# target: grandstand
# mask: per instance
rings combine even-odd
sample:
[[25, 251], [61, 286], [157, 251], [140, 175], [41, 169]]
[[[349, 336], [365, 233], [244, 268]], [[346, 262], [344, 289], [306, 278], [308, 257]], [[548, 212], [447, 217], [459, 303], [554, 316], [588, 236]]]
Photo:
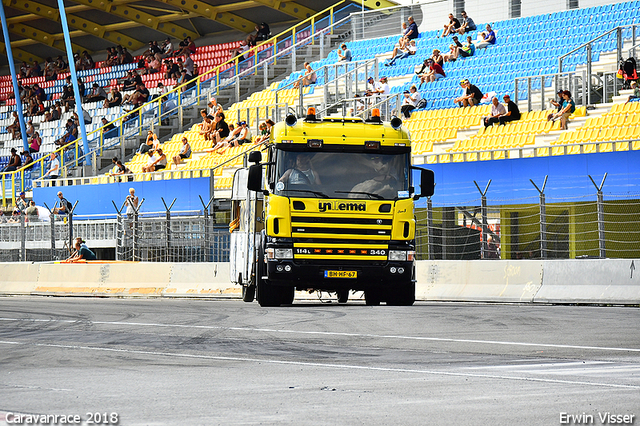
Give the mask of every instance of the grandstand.
[[[497, 33], [497, 44], [476, 51], [474, 56], [445, 64], [446, 78], [421, 85], [419, 92], [427, 103], [425, 109], [415, 110], [404, 126], [411, 130], [415, 164], [457, 163], [638, 149], [638, 144], [623, 142], [637, 137], [637, 103], [622, 105], [604, 102], [592, 110], [587, 101], [597, 90], [606, 94], [606, 77], [617, 70], [616, 50], [635, 43], [633, 26], [640, 20], [639, 2], [633, 1], [489, 22]], [[414, 72], [434, 48], [447, 52], [450, 39], [437, 38], [437, 30], [424, 30], [430, 23], [422, 22], [417, 54], [388, 67], [382, 67], [398, 38], [395, 29], [382, 37], [352, 40], [349, 31], [350, 14], [355, 9], [346, 7], [333, 15], [333, 25], [297, 26], [275, 55], [279, 41], [270, 41], [259, 47], [246, 62], [224, 62], [224, 54], [234, 45], [227, 43], [199, 47], [194, 57], [203, 75], [211, 67], [216, 67], [215, 72], [199, 79], [197, 88], [189, 91], [176, 90], [165, 98], [174, 102], [172, 113], [181, 119], [161, 131], [168, 116], [159, 111], [165, 103], [159, 102], [142, 108], [134, 121], [123, 118], [124, 107], [104, 108], [96, 103], [82, 105], [94, 117], [105, 117], [119, 125], [118, 135], [110, 139], [99, 137], [99, 148], [109, 160], [113, 153], [129, 155], [127, 166], [136, 173], [141, 168], [141, 157], [132, 152], [140, 143], [138, 134], [150, 120], [158, 124], [166, 153], [174, 153], [182, 136], [187, 136], [194, 150], [194, 156], [174, 171], [161, 172], [159, 179], [189, 178], [198, 170], [197, 176], [215, 176], [215, 189], [228, 189], [234, 168], [242, 163], [241, 148], [229, 149], [224, 156], [204, 152], [209, 146], [197, 135], [195, 113], [212, 94], [229, 101], [223, 105], [229, 122], [246, 120], [253, 130], [266, 118], [279, 118], [292, 109], [300, 112], [305, 105], [319, 105], [325, 114], [340, 111], [338, 105], [353, 102], [353, 94], [363, 91], [369, 76], [389, 78], [392, 96], [383, 102], [389, 113], [398, 109], [401, 93], [420, 81]], [[517, 100], [523, 112], [522, 119], [503, 126], [484, 128], [480, 120], [489, 113], [489, 106], [458, 108], [452, 101], [460, 94], [459, 81], [467, 78], [484, 93], [509, 94]], [[556, 123], [547, 122], [548, 106], [543, 97], [559, 88], [571, 90], [579, 107], [571, 118], [569, 131], [561, 131]], [[105, 88], [113, 87], [135, 64], [78, 72], [86, 84], [96, 82]], [[36, 116], [34, 121], [44, 140], [40, 156], [56, 148], [53, 142], [65, 130], [60, 126], [40, 122]], [[312, 68], [317, 71], [317, 83], [298, 92], [291, 85], [303, 75], [299, 69], [299, 58], [310, 59]], [[99, 174], [95, 166], [93, 170], [81, 169], [79, 176], [68, 167], [67, 176], [78, 176], [71, 184], [116, 184], [115, 180]], [[45, 82], [43, 78], [23, 79], [22, 84], [41, 83], [53, 103], [59, 96], [66, 75], [60, 75], [57, 80]], [[324, 51], [324, 40], [330, 47], [345, 39], [353, 53], [353, 63], [338, 67], [336, 49]], [[37, 163], [36, 168], [17, 178], [21, 185], [49, 186], [37, 179], [47, 167]], [[169, 90], [175, 88], [174, 80], [165, 80], [161, 73], [141, 76], [150, 87], [162, 81]], [[0, 164], [6, 164], [8, 149], [22, 146], [3, 133]], [[3, 126], [10, 124], [13, 99], [7, 99], [0, 111]], [[83, 154], [77, 145], [65, 154], [65, 160], [72, 167]], [[0, 80], [3, 97], [11, 89], [9, 75]], [[391, 13], [381, 19], [396, 22], [390, 27], [399, 28], [400, 19]], [[157, 178], [136, 174], [133, 181], [149, 181]], [[100, 124], [95, 121], [87, 129], [99, 135]], [[469, 33], [474, 40], [486, 23], [477, 22], [478, 30]], [[413, 6], [405, 12], [421, 16], [420, 6]], [[589, 82], [599, 78], [605, 82], [600, 89]], [[288, 72], [277, 75], [273, 70], [279, 66]], [[604, 70], [598, 76], [590, 74], [599, 67]], [[560, 56], [575, 50], [561, 62]], [[590, 56], [585, 53], [588, 41]], [[368, 114], [368, 108], [358, 114]], [[539, 103], [540, 109], [530, 108]]]

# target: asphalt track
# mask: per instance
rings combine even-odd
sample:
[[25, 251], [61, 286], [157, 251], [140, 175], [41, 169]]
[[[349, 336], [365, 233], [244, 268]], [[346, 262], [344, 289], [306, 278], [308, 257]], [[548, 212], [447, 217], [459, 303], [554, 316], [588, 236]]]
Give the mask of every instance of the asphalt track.
[[[640, 425], [640, 308], [620, 307], [418, 303], [412, 307], [369, 307], [357, 300], [346, 305], [299, 302], [290, 307], [264, 308], [234, 300], [103, 299], [82, 298], [0, 297], [0, 425], [10, 424], [16, 413], [47, 415], [79, 415], [86, 425], [89, 413], [117, 413], [119, 425], [233, 425], [258, 424], [327, 425], [524, 425], [603, 424], [600, 415], [634, 415], [632, 424]], [[586, 415], [585, 421], [566, 423], [569, 415]]]

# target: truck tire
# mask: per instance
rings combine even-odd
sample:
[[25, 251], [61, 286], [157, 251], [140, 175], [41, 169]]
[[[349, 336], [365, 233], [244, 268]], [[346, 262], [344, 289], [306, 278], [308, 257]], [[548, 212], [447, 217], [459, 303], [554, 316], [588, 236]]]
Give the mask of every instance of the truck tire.
[[349, 296], [349, 289], [344, 289], [342, 290], [337, 290], [336, 292], [339, 305], [340, 304], [346, 304], [348, 300]]
[[394, 306], [412, 306], [415, 301], [415, 283], [411, 283], [409, 284], [395, 289], [393, 293], [389, 294], [387, 300], [387, 305]]
[[380, 291], [376, 289], [369, 289], [365, 291], [365, 302], [367, 306], [379, 306], [381, 302], [381, 298]]
[[264, 262], [264, 247], [260, 247], [257, 262], [255, 282], [256, 282], [257, 300], [261, 307], [277, 307], [281, 305], [283, 297], [282, 298], [282, 293], [278, 287], [269, 284], [268, 281], [262, 278], [264, 276], [266, 268]]
[[278, 289], [280, 290], [281, 302], [282, 305], [290, 305], [293, 303], [295, 296], [295, 287], [282, 287]]
[[242, 288], [242, 300], [245, 302], [249, 302], [249, 303], [253, 302], [255, 298], [256, 287], [253, 283], [248, 285], [243, 285]]

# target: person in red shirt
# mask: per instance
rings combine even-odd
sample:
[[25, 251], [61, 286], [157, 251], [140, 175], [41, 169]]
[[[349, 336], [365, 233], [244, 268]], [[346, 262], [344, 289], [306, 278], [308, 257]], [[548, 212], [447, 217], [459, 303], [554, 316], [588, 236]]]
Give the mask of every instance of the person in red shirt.
[[[433, 82], [442, 78], [447, 77], [443, 69], [439, 64], [435, 62], [430, 58], [425, 61], [429, 71], [426, 72], [419, 75], [421, 80], [421, 84], [427, 82]], [[423, 69], [427, 67], [423, 67]]]

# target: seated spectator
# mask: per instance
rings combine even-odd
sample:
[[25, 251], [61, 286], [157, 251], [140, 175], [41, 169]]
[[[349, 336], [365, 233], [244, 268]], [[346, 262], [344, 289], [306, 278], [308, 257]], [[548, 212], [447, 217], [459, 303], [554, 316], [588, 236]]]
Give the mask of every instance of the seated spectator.
[[441, 37], [445, 37], [452, 33], [456, 32], [461, 26], [461, 25], [458, 19], [451, 13], [449, 15], [449, 23], [445, 24], [443, 33]]
[[162, 58], [162, 50], [158, 45], [156, 41], [149, 41], [149, 47], [143, 54], [143, 56], [148, 56], [152, 58], [156, 58], [160, 61]]
[[449, 46], [450, 52], [447, 54], [443, 55], [443, 58], [444, 62], [453, 62], [457, 60], [459, 54], [460, 48], [464, 47], [463, 46], [459, 41], [457, 36], [453, 36], [452, 41], [454, 42]]
[[407, 30], [404, 35], [404, 36], [408, 41], [416, 39], [420, 36], [419, 35], [418, 27], [414, 20], [413, 16], [409, 16], [407, 19], [408, 25]]
[[338, 62], [348, 62], [352, 61], [352, 54], [350, 50], [347, 47], [346, 43], [342, 43], [340, 47], [337, 52], [339, 58]]
[[161, 46], [162, 52], [162, 57], [164, 58], [171, 57], [173, 52], [173, 46], [171, 41], [169, 37], [167, 37], [167, 39], [163, 42]]
[[0, 172], [11, 172], [15, 171], [22, 165], [22, 161], [21, 157], [17, 154], [17, 150], [15, 148], [11, 148], [10, 153], [11, 151], [11, 155], [10, 158], [8, 165]]
[[420, 94], [417, 89], [415, 85], [412, 85], [409, 91], [404, 91], [404, 97], [401, 108], [401, 112], [403, 116], [407, 119], [411, 117], [411, 113], [416, 107], [421, 98]]
[[39, 61], [34, 61], [33, 64], [28, 70], [26, 74], [26, 77], [40, 77], [42, 74], [42, 70], [38, 62]]
[[113, 66], [118, 65], [118, 56], [116, 48], [107, 47], [107, 56], [104, 62], [104, 66]]
[[52, 120], [59, 120], [62, 116], [63, 112], [62, 111], [62, 104], [60, 101], [56, 101], [53, 108], [51, 110]]
[[476, 43], [476, 49], [485, 48], [496, 43], [496, 37], [495, 32], [494, 32], [489, 24], [487, 24], [486, 27], [486, 32], [483, 32], [482, 40]]
[[264, 130], [260, 136], [256, 137], [255, 141], [253, 142], [256, 144], [262, 143], [269, 140], [272, 128], [275, 124], [272, 120], [268, 119], [263, 123], [264, 125]]
[[155, 56], [152, 56], [149, 61], [148, 64], [143, 71], [144, 76], [145, 75], [154, 74], [160, 72], [162, 65], [162, 61]]
[[633, 90], [633, 94], [629, 96], [626, 102], [624, 103], [627, 103], [635, 99], [640, 99], [640, 87], [638, 87], [638, 83], [636, 81], [632, 81], [630, 84], [631, 89]]
[[184, 56], [187, 52], [192, 53], [190, 54], [196, 53], [196, 46], [194, 42], [192, 40], [190, 36], [187, 36], [179, 45], [179, 50], [173, 55], [176, 56]]
[[60, 165], [59, 161], [55, 152], [52, 152], [49, 157], [49, 170], [43, 175], [43, 179], [58, 179], [60, 172]]
[[12, 139], [19, 139], [21, 135], [20, 123], [19, 120], [18, 115], [16, 111], [13, 111], [12, 114], [14, 121], [11, 125], [7, 126], [7, 132], [11, 132], [12, 134]]
[[35, 131], [32, 119], [27, 121], [26, 132], [27, 138], [28, 138], [32, 137], [35, 132]]
[[501, 117], [502, 117], [506, 114], [506, 110], [504, 106], [499, 101], [497, 97], [492, 97], [492, 106], [490, 116], [484, 117], [483, 121], [485, 128], [491, 126], [495, 123], [499, 123]]
[[156, 135], [153, 131], [149, 130], [146, 140], [141, 144], [139, 148], [138, 153], [143, 154], [146, 152], [159, 150], [160, 143]]
[[167, 164], [167, 160], [166, 156], [163, 152], [161, 148], [156, 151], [151, 150], [148, 153], [150, 157], [146, 165], [142, 167], [142, 172], [152, 172], [161, 170], [165, 169]]
[[117, 136], [117, 130], [114, 124], [109, 122], [105, 117], [101, 117], [102, 128], [103, 138], [108, 138]]
[[164, 77], [166, 79], [178, 79], [180, 75], [180, 69], [177, 64], [172, 61], [174, 60], [169, 59], [164, 61], [164, 63], [166, 67], [166, 71]]
[[114, 171], [109, 175], [114, 176], [119, 176], [127, 174], [132, 174], [133, 172], [127, 167], [123, 164], [121, 160], [116, 160], [115, 165]]
[[471, 36], [467, 36], [467, 43], [458, 48], [458, 56], [461, 57], [470, 57], [474, 55], [475, 53], [476, 48]]
[[39, 132], [36, 131], [29, 140], [29, 151], [30, 153], [34, 153], [39, 152], [42, 142]]
[[182, 146], [179, 153], [177, 155], [173, 157], [173, 163], [175, 167], [175, 169], [177, 169], [182, 160], [190, 157], [192, 153], [191, 147], [186, 137], [183, 137], [182, 140], [183, 145]]
[[446, 77], [446, 75], [441, 65], [435, 62], [431, 57], [426, 60], [426, 64], [428, 68], [427, 72], [419, 75], [421, 81], [420, 86], [426, 82], [433, 82]]
[[470, 81], [466, 79], [462, 80], [460, 84], [463, 89], [463, 94], [459, 97], [454, 99], [454, 103], [457, 103], [461, 107], [479, 105], [483, 96], [482, 92], [474, 85], [469, 82]]
[[113, 86], [115, 87], [112, 87], [107, 99], [105, 99], [103, 106], [105, 108], [109, 108], [121, 105], [122, 101], [122, 95], [118, 89], [117, 86]]
[[55, 145], [64, 146], [73, 141], [77, 139], [77, 125], [75, 124], [73, 119], [68, 119], [65, 126], [66, 130], [63, 136], [55, 141]]
[[[58, 199], [59, 197], [59, 207], [54, 207], [53, 212], [53, 214], [61, 214], [59, 215], [65, 214], [67, 215], [71, 213], [73, 209], [73, 205], [65, 198], [64, 197], [62, 192], [58, 190], [57, 195]], [[57, 201], [56, 204], [58, 203]]]
[[441, 54], [440, 50], [438, 49], [434, 49], [430, 58], [435, 62], [433, 63], [440, 65], [442, 68], [444, 65], [444, 58]]
[[[562, 105], [564, 101], [563, 95], [564, 91], [565, 90], [558, 90], [557, 93], [558, 98], [557, 101], [553, 99], [550, 99], [550, 104], [554, 107], [556, 108], [556, 112], [560, 111], [562, 109]], [[550, 117], [554, 114], [549, 114], [547, 118], [549, 120], [548, 121], [552, 118]]]
[[98, 260], [94, 252], [90, 250], [87, 246], [83, 244], [84, 242], [81, 238], [77, 238], [74, 246], [76, 251], [68, 258], [62, 261], [66, 263], [71, 263], [86, 260]]
[[393, 49], [391, 60], [383, 65], [387, 66], [393, 66], [398, 59], [404, 59], [416, 54], [417, 48], [415, 40], [411, 40], [404, 49], [399, 52], [397, 47]]
[[214, 118], [215, 127], [213, 131], [212, 130], [212, 135], [211, 140], [216, 144], [222, 141], [227, 137], [228, 137], [230, 132], [228, 124], [225, 121], [225, 117], [223, 112], [217, 112]]
[[252, 47], [256, 46], [256, 42], [264, 41], [268, 39], [270, 32], [269, 26], [264, 22], [254, 27], [256, 32], [255, 34], [249, 34], [246, 39], [246, 44]]
[[229, 51], [231, 55], [231, 58], [234, 58], [238, 56], [238, 61], [242, 61], [246, 58], [244, 58], [244, 53], [249, 50], [249, 46], [245, 40], [240, 40], [240, 44], [237, 48], [231, 49]]
[[233, 146], [237, 147], [246, 143], [249, 144], [252, 138], [250, 130], [247, 125], [246, 121], [242, 121], [237, 124], [240, 128], [240, 131], [237, 137], [233, 142]]
[[303, 86], [307, 86], [311, 84], [315, 84], [317, 80], [317, 76], [314, 70], [310, 66], [309, 62], [305, 62], [304, 65], [305, 72], [303, 77], [295, 82], [293, 86], [295, 88], [299, 88], [301, 82]]
[[203, 121], [200, 125], [199, 134], [203, 136], [205, 140], [212, 140], [212, 134], [214, 130], [214, 117], [210, 115], [205, 114], [203, 117]]
[[[24, 159], [23, 166], [27, 166], [28, 165], [34, 161], [32, 157], [30, 152], [26, 151], [21, 153], [25, 158]], [[39, 138], [39, 135], [38, 136]]]
[[517, 105], [511, 100], [509, 94], [503, 96], [503, 100], [506, 105], [507, 112], [500, 118], [500, 122], [499, 124], [503, 125], [508, 122], [520, 120], [521, 114]]
[[140, 106], [146, 102], [149, 96], [149, 90], [145, 87], [143, 83], [136, 84], [136, 89], [134, 93], [129, 95], [125, 95], [123, 99], [123, 104], [128, 103], [137, 107]]
[[556, 113], [549, 116], [548, 120], [556, 122], [554, 121], [561, 120], [561, 130], [567, 130], [568, 128], [567, 124], [570, 116], [574, 113], [576, 108], [575, 103], [571, 97], [571, 91], [564, 91], [562, 95], [564, 100], [561, 109]]
[[178, 79], [176, 83], [178, 86], [183, 85], [185, 85], [180, 89], [182, 93], [183, 92], [187, 90], [192, 87], [193, 87], [194, 83], [187, 84], [185, 84], [189, 82], [193, 79], [192, 75], [188, 74], [187, 70], [186, 69], [182, 69], [180, 78]]
[[80, 61], [80, 66], [79, 70], [87, 70], [94, 69], [95, 67], [95, 63], [93, 59], [89, 53], [85, 50], [82, 54]]
[[214, 114], [218, 112], [217, 109], [218, 104], [216, 99], [215, 97], [211, 97], [207, 105], [207, 113], [210, 114]]
[[462, 35], [469, 32], [474, 31], [477, 29], [476, 25], [473, 20], [472, 18], [468, 17], [467, 13], [464, 11], [461, 12], [462, 21], [460, 26], [457, 30], [458, 33]]
[[117, 47], [121, 47], [121, 51], [118, 51], [118, 62], [120, 65], [129, 64], [134, 62], [134, 58], [133, 57], [128, 51], [126, 48], [119, 46]]
[[45, 61], [44, 72], [45, 81], [52, 81], [57, 80], [58, 72], [56, 68], [56, 63], [49, 57], [47, 57]]
[[29, 222], [35, 222], [39, 221], [39, 213], [35, 203], [32, 199], [29, 203], [28, 207], [24, 210], [26, 217]]
[[19, 69], [19, 74], [20, 78], [27, 78], [27, 73], [28, 73], [30, 68], [26, 61], [23, 61]]
[[97, 83], [93, 83], [92, 88], [89, 92], [85, 99], [86, 102], [97, 102], [105, 100], [107, 97], [107, 95], [103, 88]]

